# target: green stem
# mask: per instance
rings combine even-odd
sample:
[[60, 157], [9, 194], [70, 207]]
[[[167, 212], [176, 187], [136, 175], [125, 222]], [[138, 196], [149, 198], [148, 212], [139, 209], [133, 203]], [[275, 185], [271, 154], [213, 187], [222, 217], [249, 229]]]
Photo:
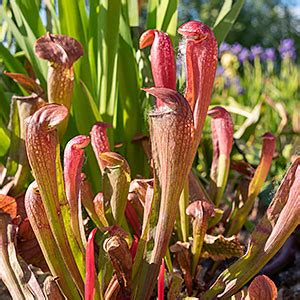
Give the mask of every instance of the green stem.
[[217, 190], [215, 198], [215, 201], [214, 201], [217, 207], [218, 207], [224, 193], [224, 192], [227, 182], [230, 166], [230, 158], [222, 154], [221, 154], [218, 161], [218, 170], [216, 186]]
[[36, 189], [37, 185], [34, 183], [30, 185], [26, 194], [25, 201], [26, 211], [31, 225], [35, 235], [41, 248], [43, 255], [48, 265], [52, 275], [58, 278], [58, 283], [64, 295], [69, 299], [81, 299], [81, 298], [72, 279], [57, 245], [54, 237], [52, 233], [42, 201], [38, 191]]
[[167, 267], [170, 273], [173, 273], [173, 268], [172, 261], [170, 253], [169, 248], [167, 248], [166, 254], [164, 259]]
[[244, 205], [236, 211], [236, 212], [231, 220], [229, 224], [229, 228], [226, 231], [225, 235], [229, 237], [233, 235], [238, 234], [241, 229], [246, 222], [249, 215], [253, 207], [253, 204], [257, 196], [256, 194], [252, 194], [246, 201]]
[[179, 212], [180, 228], [182, 236], [183, 241], [186, 242], [188, 241], [189, 233], [189, 222], [188, 217], [186, 213], [186, 209], [188, 205], [189, 201], [189, 189], [188, 180], [186, 180], [183, 190], [180, 197], [179, 204]]
[[201, 254], [204, 239], [207, 229], [207, 225], [208, 223], [206, 218], [199, 218], [197, 217], [193, 222], [193, 243], [191, 253], [192, 251], [192, 275], [194, 275], [196, 271], [197, 265], [198, 265]]

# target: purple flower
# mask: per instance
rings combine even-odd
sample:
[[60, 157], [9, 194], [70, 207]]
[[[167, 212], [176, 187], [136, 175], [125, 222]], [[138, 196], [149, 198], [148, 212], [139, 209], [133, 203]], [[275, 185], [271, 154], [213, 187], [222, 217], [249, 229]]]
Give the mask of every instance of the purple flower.
[[217, 67], [216, 76], [220, 76], [224, 74], [224, 68], [221, 66], [219, 66]]
[[280, 44], [278, 49], [280, 53], [282, 59], [290, 59], [294, 60], [296, 59], [296, 55], [295, 44], [293, 39], [287, 38], [289, 39], [285, 39], [281, 40]]
[[241, 52], [243, 48], [241, 44], [237, 43], [233, 44], [231, 48], [231, 52], [235, 55], [237, 55]]
[[231, 50], [231, 46], [227, 43], [226, 42], [222, 42], [220, 45], [219, 49], [219, 53], [221, 54], [223, 53]]
[[250, 54], [250, 52], [247, 48], [243, 48], [238, 55], [238, 58], [240, 62], [245, 62], [243, 61], [249, 60], [251, 52]]
[[227, 89], [231, 87], [231, 81], [230, 77], [229, 77], [225, 75], [224, 78], [225, 79], [224, 84], [224, 88]]
[[234, 88], [236, 92], [240, 95], [244, 93], [245, 90], [244, 89], [241, 84], [240, 79], [238, 76], [230, 77], [224, 74], [223, 76], [224, 80], [224, 87], [225, 89], [229, 89], [230, 87]]
[[281, 55], [282, 59], [288, 58], [287, 59], [295, 60], [296, 58], [296, 53], [295, 49], [291, 49], [291, 50], [284, 52], [281, 53]]
[[262, 56], [262, 59], [266, 61], [275, 61], [276, 59], [276, 53], [274, 48], [266, 48]]
[[232, 80], [232, 82], [236, 90], [239, 95], [243, 94], [245, 92], [244, 88], [241, 85], [240, 78], [237, 76], [235, 76]]
[[295, 49], [291, 49], [291, 50], [284, 52], [281, 53], [281, 58], [284, 59], [288, 59], [295, 60], [296, 58], [296, 53]]
[[289, 38], [281, 40], [279, 48], [280, 51], [289, 50], [292, 48], [294, 48], [295, 45], [293, 44], [295, 44], [293, 39]]
[[263, 48], [259, 45], [254, 45], [256, 46], [252, 46], [250, 50], [251, 50], [251, 59], [254, 59], [256, 57], [261, 57], [261, 56], [263, 53]]

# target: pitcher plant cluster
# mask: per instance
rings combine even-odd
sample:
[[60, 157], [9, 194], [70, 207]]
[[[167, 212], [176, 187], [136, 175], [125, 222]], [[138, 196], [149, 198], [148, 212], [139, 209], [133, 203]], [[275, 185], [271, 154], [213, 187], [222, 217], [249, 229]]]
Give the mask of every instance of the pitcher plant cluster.
[[[209, 108], [218, 61], [218, 45], [213, 32], [207, 25], [191, 20], [177, 29], [183, 40], [186, 87], [184, 95], [176, 91], [176, 67], [174, 50], [168, 34], [155, 29], [148, 30], [141, 35], [139, 43], [141, 49], [151, 46], [150, 57], [154, 87], [144, 87], [144, 92], [154, 96], [156, 100], [153, 109], [148, 113], [149, 136], [143, 137], [142, 142], [148, 156], [152, 178], [132, 177], [129, 164], [109, 141], [107, 129], [114, 124], [96, 123], [90, 130], [90, 135], [76, 135], [64, 146], [60, 141], [66, 132], [72, 103], [75, 62], [84, 54], [81, 44], [69, 36], [49, 33], [37, 40], [34, 46], [36, 56], [49, 62], [47, 92], [32, 78], [24, 74], [6, 73], [29, 93], [27, 97], [13, 96], [12, 108], [19, 107], [17, 117], [20, 122], [21, 156], [15, 177], [2, 189], [0, 218], [1, 232], [1, 277], [14, 299], [149, 299], [157, 294], [159, 299], [175, 299], [190, 296], [206, 299], [227, 299], [233, 296], [254, 299], [277, 299], [277, 288], [266, 275], [257, 276], [247, 288], [243, 288], [277, 252], [299, 224], [300, 206], [300, 157], [294, 157], [267, 211], [253, 231], [245, 249], [238, 237], [249, 217], [271, 167], [276, 147], [276, 137], [269, 131], [262, 136], [260, 162], [255, 168], [244, 161], [230, 161], [234, 140], [234, 125], [230, 114], [222, 105]], [[16, 254], [14, 236], [21, 233], [31, 232], [32, 240], [36, 240], [44, 262], [42, 269], [52, 274], [40, 285], [30, 267]], [[210, 122], [213, 150], [210, 180], [206, 189], [193, 170], [192, 165], [198, 149], [207, 115]], [[84, 152], [89, 146], [93, 150], [100, 170], [99, 191], [93, 191], [88, 174], [83, 174], [83, 166], [89, 158]], [[22, 218], [17, 210], [18, 195], [25, 177], [30, 177], [29, 169], [34, 179], [28, 187], [24, 199], [26, 213]], [[231, 171], [241, 178], [231, 202], [224, 196]], [[222, 260], [236, 258], [234, 263], [213, 280]]]

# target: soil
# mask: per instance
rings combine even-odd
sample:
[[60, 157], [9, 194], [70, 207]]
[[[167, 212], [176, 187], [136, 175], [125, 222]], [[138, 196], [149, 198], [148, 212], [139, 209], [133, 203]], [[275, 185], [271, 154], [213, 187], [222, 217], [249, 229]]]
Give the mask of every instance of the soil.
[[295, 256], [295, 260], [288, 266], [283, 270], [274, 278], [272, 278], [276, 284], [278, 288], [278, 299], [291, 300], [299, 300], [300, 298], [300, 253], [299, 248]]

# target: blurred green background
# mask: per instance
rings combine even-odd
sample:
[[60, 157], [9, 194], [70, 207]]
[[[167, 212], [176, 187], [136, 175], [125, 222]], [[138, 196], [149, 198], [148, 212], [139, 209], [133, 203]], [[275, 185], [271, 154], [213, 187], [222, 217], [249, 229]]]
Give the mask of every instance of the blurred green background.
[[[244, 47], [250, 47], [256, 44], [260, 44], [265, 47], [278, 47], [281, 39], [288, 37], [294, 39], [298, 52], [300, 49], [300, 0], [246, 0], [244, 5], [234, 25], [226, 39], [228, 43], [240, 42]], [[212, 26], [213, 19], [217, 16], [219, 10], [222, 5], [222, 1], [214, 0], [207, 1], [203, 0], [196, 1], [186, 0], [180, 1], [179, 14], [180, 23], [188, 19], [199, 19]]]

